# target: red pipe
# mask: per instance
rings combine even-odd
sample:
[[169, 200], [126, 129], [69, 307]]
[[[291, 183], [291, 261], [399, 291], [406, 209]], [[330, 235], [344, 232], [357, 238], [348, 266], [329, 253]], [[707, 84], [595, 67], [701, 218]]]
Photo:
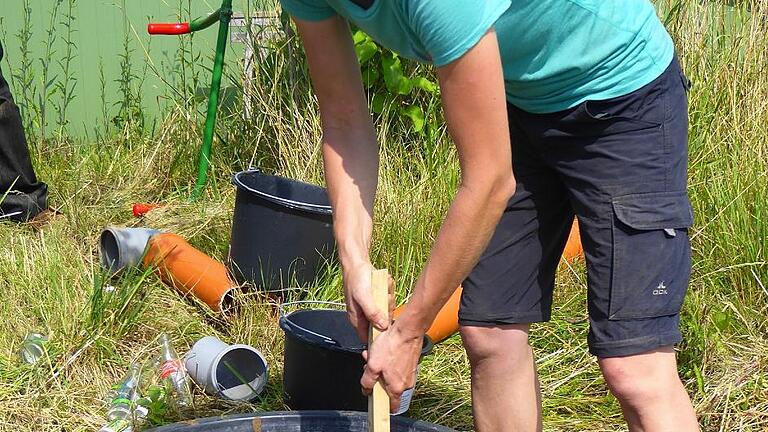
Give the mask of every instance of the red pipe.
[[159, 35], [179, 35], [186, 34], [191, 32], [190, 25], [189, 23], [150, 23], [147, 28], [148, 34]]

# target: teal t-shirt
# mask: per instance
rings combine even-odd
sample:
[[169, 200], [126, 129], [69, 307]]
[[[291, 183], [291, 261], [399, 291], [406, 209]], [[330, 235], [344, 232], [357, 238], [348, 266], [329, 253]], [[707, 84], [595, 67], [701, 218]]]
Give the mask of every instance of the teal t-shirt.
[[586, 100], [602, 100], [627, 94], [651, 82], [663, 72], [673, 59], [674, 49], [672, 41], [648, 0], [506, 0], [375, 0], [370, 8], [364, 9], [350, 0], [281, 0], [283, 8], [298, 19], [316, 21], [339, 15], [367, 33], [380, 44], [405, 57], [442, 66], [459, 58], [478, 42], [491, 27], [495, 27], [499, 43], [508, 102], [524, 110], [535, 113], [557, 112], [575, 106]]

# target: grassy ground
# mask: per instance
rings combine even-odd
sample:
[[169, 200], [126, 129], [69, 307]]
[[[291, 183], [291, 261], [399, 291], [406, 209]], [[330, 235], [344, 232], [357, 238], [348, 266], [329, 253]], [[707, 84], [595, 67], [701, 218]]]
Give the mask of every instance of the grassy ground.
[[[257, 75], [256, 116], [244, 122], [238, 112], [225, 114], [216, 145], [212, 179], [204, 198], [192, 205], [187, 200], [199, 139], [200, 121], [185, 104], [170, 114], [152, 137], [131, 122], [105, 123], [104, 139], [94, 142], [31, 138], [39, 174], [51, 186], [53, 204], [65, 214], [40, 231], [24, 226], [0, 223], [0, 431], [92, 431], [104, 422], [104, 395], [131, 363], [153, 357], [159, 332], [169, 332], [182, 352], [199, 337], [213, 334], [229, 342], [249, 343], [266, 353], [271, 369], [270, 385], [258, 405], [235, 405], [195, 392], [195, 417], [284, 408], [281, 399], [282, 334], [272, 309], [253, 293], [241, 296], [242, 312], [226, 323], [166, 287], [152, 274], [132, 273], [108, 282], [98, 265], [96, 243], [100, 229], [107, 225], [147, 226], [175, 231], [209, 254], [223, 260], [226, 254], [234, 196], [228, 174], [251, 165], [310, 182], [322, 182], [318, 118], [301, 69], [292, 66], [287, 45], [264, 61]], [[768, 204], [768, 80], [768, 8], [764, 2], [747, 2], [735, 10], [715, 3], [686, 1], [663, 4], [660, 11], [675, 39], [685, 71], [694, 83], [691, 94], [690, 191], [697, 218], [693, 228], [694, 270], [683, 314], [685, 341], [679, 348], [680, 369], [705, 431], [768, 431], [768, 262]], [[376, 264], [394, 272], [400, 298], [406, 298], [458, 181], [458, 166], [450, 142], [442, 129], [427, 138], [404, 130], [402, 119], [384, 114], [378, 121], [382, 150], [381, 191], [378, 199], [373, 257]], [[561, 267], [553, 321], [535, 326], [532, 337], [543, 387], [545, 430], [622, 430], [622, 421], [616, 400], [608, 394], [593, 357], [586, 353], [585, 277], [582, 264]], [[472, 430], [468, 364], [457, 336], [438, 347], [424, 362], [410, 416], [465, 430]], [[36, 366], [20, 365], [16, 353], [18, 343], [29, 329], [50, 335], [49, 356]], [[332, 269], [307, 292], [312, 299], [337, 300], [342, 296], [338, 272]], [[156, 200], [165, 204], [142, 221], [131, 218], [130, 203]], [[112, 295], [102, 292], [107, 282], [117, 287]], [[162, 421], [173, 421], [177, 417], [169, 411]]]

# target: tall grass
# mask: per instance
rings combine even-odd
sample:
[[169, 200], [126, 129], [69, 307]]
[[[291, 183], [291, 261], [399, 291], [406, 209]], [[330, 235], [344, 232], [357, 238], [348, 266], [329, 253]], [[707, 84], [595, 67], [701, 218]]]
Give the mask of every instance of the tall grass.
[[[693, 77], [691, 120], [691, 188], [697, 219], [692, 235], [696, 258], [690, 296], [686, 306], [689, 339], [682, 352], [685, 360], [682, 368], [697, 380], [698, 410], [713, 413], [703, 421], [706, 426], [732, 430], [749, 426], [754, 430], [766, 429], [765, 418], [754, 414], [764, 410], [768, 394], [765, 379], [768, 364], [765, 339], [768, 329], [765, 318], [768, 307], [768, 222], [768, 206], [764, 203], [768, 192], [768, 140], [768, 107], [765, 103], [768, 87], [765, 77], [768, 66], [768, 43], [766, 39], [768, 6], [763, 2], [744, 2], [732, 8], [693, 4], [675, 13], [669, 25], [677, 35], [686, 72]], [[717, 391], [708, 390], [718, 384]]]
[[25, 128], [29, 133], [33, 133], [32, 122], [33, 114], [29, 111], [33, 105], [34, 96], [31, 89], [34, 89], [35, 71], [32, 66], [31, 52], [31, 48], [30, 44], [33, 36], [33, 31], [31, 19], [32, 9], [29, 0], [23, 0], [23, 15], [21, 18], [25, 24], [19, 33], [16, 37], [22, 54], [19, 63], [19, 67], [14, 69], [13, 77], [17, 87], [16, 96], [21, 102], [19, 105], [23, 115]]
[[57, 132], [60, 141], [66, 134], [69, 121], [67, 116], [68, 110], [72, 102], [76, 97], [76, 90], [77, 80], [72, 73], [73, 62], [76, 56], [76, 51], [77, 47], [74, 39], [76, 31], [75, 26], [76, 17], [75, 14], [76, 0], [68, 0], [66, 12], [63, 16], [58, 24], [59, 28], [64, 30], [63, 42], [64, 44], [64, 51], [60, 59], [56, 62], [59, 68], [61, 79], [55, 81], [54, 85], [59, 96], [59, 100], [55, 107], [56, 112]]
[[[199, 417], [226, 413], [281, 409], [282, 337], [272, 310], [254, 293], [243, 295], [241, 313], [226, 323], [166, 287], [153, 275], [136, 271], [108, 282], [99, 267], [95, 245], [99, 229], [106, 225], [143, 225], [175, 231], [218, 260], [226, 257], [233, 197], [229, 174], [249, 166], [310, 182], [322, 183], [319, 118], [298, 41], [288, 36], [271, 42], [253, 71], [252, 117], [242, 116], [242, 99], [220, 113], [209, 184], [204, 197], [193, 205], [186, 200], [196, 163], [204, 107], [196, 91], [210, 76], [191, 48], [194, 38], [183, 38], [180, 49], [164, 59], [150, 58], [142, 66], [132, 62], [130, 52], [146, 52], [128, 25], [124, 30], [123, 70], [118, 98], [108, 93], [110, 78], [102, 76], [102, 118], [92, 122], [98, 127], [97, 142], [67, 139], [64, 127], [59, 145], [35, 156], [39, 175], [52, 186], [52, 202], [65, 214], [39, 233], [28, 226], [0, 225], [0, 430], [61, 431], [93, 430], [104, 422], [103, 396], [133, 360], [143, 361], [155, 355], [157, 334], [168, 331], [181, 352], [200, 336], [212, 334], [230, 342], [250, 343], [266, 354], [272, 372], [265, 396], [252, 405], [234, 405], [196, 392], [194, 414]], [[694, 83], [690, 95], [690, 193], [697, 217], [693, 228], [694, 270], [683, 314], [684, 343], [679, 347], [680, 369], [705, 431], [759, 431], [768, 429], [768, 325], [765, 318], [768, 307], [768, 204], [768, 80], [768, 6], [763, 2], [740, 2], [737, 6], [690, 0], [666, 0], [658, 9], [676, 42], [684, 70]], [[376, 116], [382, 157], [372, 256], [377, 266], [388, 267], [397, 280], [399, 300], [407, 297], [458, 184], [459, 170], [455, 152], [443, 127], [428, 137], [410, 132], [395, 115]], [[594, 359], [586, 352], [586, 281], [582, 262], [560, 267], [553, 321], [535, 326], [532, 336], [544, 397], [545, 430], [620, 431], [622, 423], [618, 403], [607, 391]], [[471, 431], [468, 361], [456, 336], [424, 360], [411, 416]], [[42, 136], [35, 98], [47, 92], [39, 84], [43, 66], [26, 49], [8, 64], [30, 136]], [[140, 76], [160, 74], [172, 103], [154, 133], [141, 124]], [[34, 367], [19, 364], [14, 352], [27, 329], [51, 335], [49, 357]], [[56, 64], [55, 98], [76, 97], [86, 83], [74, 84], [64, 72], [78, 51], [73, 44], [71, 52], [51, 50], [48, 66]], [[340, 275], [334, 267], [309, 289], [310, 299], [341, 300]], [[130, 218], [129, 204], [140, 201], [158, 201], [166, 204], [140, 221]], [[25, 27], [16, 37], [22, 48], [48, 35], [47, 30]], [[242, 88], [242, 72], [228, 68], [226, 84]], [[190, 0], [167, 2], [186, 18]], [[61, 106], [56, 126], [66, 125], [66, 104]], [[25, 17], [38, 12], [25, 0]], [[179, 417], [170, 411], [162, 421], [173, 421]], [[61, 20], [70, 20], [72, 1]]]

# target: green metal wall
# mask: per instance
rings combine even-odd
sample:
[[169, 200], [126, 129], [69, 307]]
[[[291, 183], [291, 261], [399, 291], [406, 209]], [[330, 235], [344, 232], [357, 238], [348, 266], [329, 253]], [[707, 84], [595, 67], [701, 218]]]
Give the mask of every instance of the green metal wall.
[[[62, 91], [56, 91], [55, 80], [63, 80], [61, 62], [65, 59], [66, 17], [70, 3], [73, 7], [73, 36], [74, 58], [70, 66], [75, 85], [74, 98], [67, 111], [67, 133], [76, 136], [93, 136], [105, 123], [113, 124], [123, 97], [120, 91], [121, 63], [125, 56], [126, 39], [129, 47], [133, 88], [141, 97], [140, 103], [147, 129], [151, 130], [158, 117], [173, 99], [179, 99], [181, 64], [177, 57], [182, 38], [192, 38], [192, 56], [199, 58], [194, 66], [185, 67], [185, 75], [188, 83], [192, 82], [189, 77], [195, 73], [199, 75], [198, 92], [204, 95], [209, 82], [216, 37], [216, 26], [190, 36], [149, 36], [146, 32], [146, 23], [185, 21], [212, 12], [220, 4], [215, 0], [0, 0], [0, 35], [6, 54], [0, 66], [11, 84], [14, 95], [35, 134], [39, 136], [41, 117], [34, 115], [33, 107], [24, 106], [24, 100], [34, 99], [38, 107], [44, 93], [46, 102], [45, 130], [48, 135], [57, 129], [55, 106], [62, 106]], [[243, 44], [230, 43], [228, 47], [224, 86], [232, 85], [242, 72]], [[234, 12], [245, 14], [260, 10], [275, 11], [277, 7], [275, 0], [234, 0]], [[20, 36], [24, 28], [31, 29], [32, 35], [27, 55], [32, 61], [31, 71], [21, 69]], [[19, 76], [34, 74], [33, 87], [21, 86]], [[24, 20], [25, 3], [31, 11], [31, 20]], [[48, 70], [48, 86], [43, 83], [44, 67]], [[49, 44], [52, 48], [48, 57], [45, 50]], [[51, 18], [58, 3], [57, 17]], [[47, 33], [50, 28], [54, 31], [52, 36]], [[108, 114], [104, 120], [104, 106]], [[47, 43], [53, 36], [54, 44]]]

